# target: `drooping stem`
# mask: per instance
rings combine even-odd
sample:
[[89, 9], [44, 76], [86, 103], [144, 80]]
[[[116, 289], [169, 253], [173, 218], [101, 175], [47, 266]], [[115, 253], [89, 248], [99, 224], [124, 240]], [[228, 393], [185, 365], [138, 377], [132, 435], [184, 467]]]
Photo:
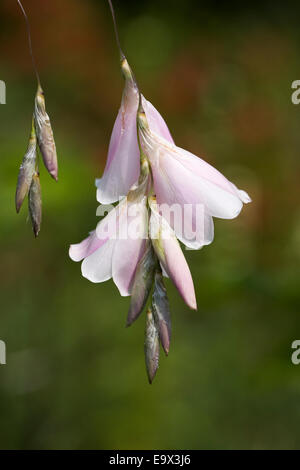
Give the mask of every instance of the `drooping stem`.
[[34, 71], [37, 79], [38, 85], [40, 85], [40, 80], [39, 75], [36, 64], [33, 52], [31, 36], [30, 24], [26, 13], [22, 4], [20, 0], [16, 0], [19, 5], [24, 16], [26, 24], [28, 40], [29, 50], [31, 58]]
[[113, 5], [111, 0], [108, 0], [109, 5], [113, 21], [114, 28], [117, 45], [120, 53], [121, 60], [122, 60], [126, 57], [125, 56], [122, 50], [120, 43], [119, 35], [117, 25], [116, 18]]

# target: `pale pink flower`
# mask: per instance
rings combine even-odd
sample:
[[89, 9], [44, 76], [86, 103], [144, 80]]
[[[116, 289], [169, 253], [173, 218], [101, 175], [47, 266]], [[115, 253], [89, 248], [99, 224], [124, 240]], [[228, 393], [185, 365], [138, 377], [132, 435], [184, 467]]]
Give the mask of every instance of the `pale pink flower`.
[[[132, 185], [137, 182], [140, 171], [140, 154], [137, 137], [137, 113], [139, 98], [139, 92], [127, 60], [123, 59], [121, 66], [125, 80], [125, 87], [123, 93], [121, 105], [113, 129], [110, 141], [107, 160], [104, 172], [102, 178], [96, 180], [97, 192], [97, 200], [103, 204], [109, 204], [117, 201], [122, 197], [126, 196]], [[165, 122], [159, 113], [152, 104], [142, 97], [142, 102], [149, 122], [153, 130], [169, 142], [173, 142], [171, 135]]]
[[122, 296], [126, 296], [130, 295], [133, 280], [137, 264], [144, 251], [145, 239], [147, 235], [148, 219], [148, 212], [146, 206], [146, 198], [142, 196], [134, 200], [126, 197], [100, 221], [96, 229], [84, 240], [81, 243], [70, 246], [69, 255], [72, 260], [77, 261], [83, 261], [81, 267], [82, 275], [92, 282], [97, 283], [103, 282], [112, 278]]
[[150, 201], [151, 214], [149, 224], [149, 232], [153, 247], [162, 267], [174, 284], [182, 297], [188, 306], [193, 309], [197, 309], [196, 299], [192, 277], [187, 263], [174, 232], [166, 220], [159, 214], [157, 204], [155, 199], [153, 196]]
[[181, 223], [190, 234], [194, 231], [196, 224], [196, 212], [197, 206], [203, 207], [203, 215], [202, 240], [196, 239], [187, 239], [182, 232], [178, 233], [175, 226], [170, 219], [165, 216], [175, 230], [177, 238], [191, 248], [198, 248], [212, 242], [214, 235], [213, 217], [228, 219], [235, 218], [240, 212], [244, 204], [252, 201], [245, 191], [239, 189], [217, 170], [202, 159], [183, 149], [178, 147], [173, 143], [157, 133], [151, 126], [142, 109], [138, 111], [138, 123], [142, 147], [150, 163], [154, 182], [154, 191], [159, 205], [170, 207], [177, 204], [183, 208], [186, 204], [192, 206], [191, 216]]

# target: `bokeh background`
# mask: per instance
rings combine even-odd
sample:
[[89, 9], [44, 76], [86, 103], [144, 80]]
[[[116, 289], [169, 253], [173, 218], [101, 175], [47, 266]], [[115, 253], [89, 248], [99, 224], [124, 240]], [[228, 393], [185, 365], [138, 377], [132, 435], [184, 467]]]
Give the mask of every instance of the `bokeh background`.
[[299, 181], [300, 107], [291, 104], [291, 82], [300, 78], [299, 43], [299, 7], [293, 2], [228, 3], [179, 0], [114, 1], [122, 44], [145, 95], [162, 112], [178, 145], [202, 156], [254, 198], [235, 221], [215, 220], [215, 243], [198, 252], [185, 251], [194, 279], [199, 309], [191, 312], [167, 280], [174, 326], [170, 357], [161, 356], [160, 368], [152, 387], [147, 382], [143, 357], [144, 321], [143, 316], [130, 329], [124, 329], [129, 299], [120, 297], [112, 281], [94, 285], [81, 277], [80, 266], [68, 258], [68, 244], [79, 242], [97, 224], [94, 179], [100, 176], [104, 168], [110, 133], [120, 102], [123, 84], [108, 6], [105, 0], [23, 0], [31, 23], [34, 49], [56, 138], [59, 160], [59, 183], [55, 183], [42, 167], [43, 223], [39, 239], [33, 237], [25, 203], [19, 215], [15, 214], [14, 195], [18, 168], [27, 145], [36, 84], [30, 62], [24, 21], [16, 1], [2, 0], [0, 7], [0, 79], [7, 83], [7, 105], [0, 105], [0, 240], [0, 338], [7, 343], [7, 365], [0, 367], [0, 447], [12, 449], [169, 449], [296, 448], [300, 446], [300, 368], [291, 363], [291, 341], [300, 339], [299, 284], [300, 234]]

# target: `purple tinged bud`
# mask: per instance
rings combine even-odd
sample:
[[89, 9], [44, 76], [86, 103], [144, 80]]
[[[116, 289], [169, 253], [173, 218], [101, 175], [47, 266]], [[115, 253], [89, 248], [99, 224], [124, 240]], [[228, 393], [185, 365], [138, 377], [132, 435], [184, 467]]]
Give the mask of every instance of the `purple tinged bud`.
[[29, 211], [33, 229], [36, 238], [40, 230], [42, 215], [42, 208], [41, 189], [39, 175], [37, 172], [34, 173], [32, 181], [29, 192], [29, 199], [28, 197], [29, 205]]
[[15, 198], [16, 211], [19, 213], [22, 204], [29, 191], [35, 170], [36, 162], [36, 137], [34, 124], [32, 119], [32, 125], [30, 137], [28, 146], [27, 150], [20, 167], [19, 171], [16, 191]]
[[150, 385], [154, 378], [158, 368], [159, 362], [159, 332], [153, 315], [151, 309], [148, 309], [147, 313], [145, 335], [145, 345], [144, 343], [146, 368], [149, 381]]
[[163, 282], [163, 277], [161, 271], [156, 271], [155, 276], [155, 282], [154, 291], [152, 297], [152, 306], [153, 314], [159, 330], [160, 341], [165, 352], [167, 356], [169, 352], [171, 333], [171, 324], [169, 304], [166, 289]]
[[58, 177], [58, 169], [56, 148], [49, 116], [46, 111], [45, 104], [45, 100], [43, 90], [39, 84], [38, 87], [35, 99], [35, 109], [34, 113], [36, 133], [37, 137], [38, 144], [40, 149], [45, 166], [52, 177], [57, 181]]
[[137, 266], [136, 272], [134, 278], [131, 295], [131, 301], [127, 318], [127, 326], [130, 326], [138, 317], [144, 308], [150, 293], [151, 288], [153, 284], [155, 269], [157, 265], [157, 258], [155, 254], [151, 243], [149, 239], [146, 242], [145, 251], [143, 256], [139, 262]]

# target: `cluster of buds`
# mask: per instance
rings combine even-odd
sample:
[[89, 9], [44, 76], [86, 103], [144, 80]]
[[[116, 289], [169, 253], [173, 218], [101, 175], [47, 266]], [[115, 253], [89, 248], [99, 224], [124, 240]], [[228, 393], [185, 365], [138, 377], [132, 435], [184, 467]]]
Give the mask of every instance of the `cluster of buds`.
[[35, 237], [37, 237], [40, 230], [42, 214], [42, 205], [41, 190], [39, 172], [39, 167], [38, 148], [41, 154], [44, 164], [50, 175], [57, 181], [58, 177], [58, 170], [56, 148], [51, 125], [49, 117], [46, 111], [44, 93], [40, 83], [39, 75], [35, 63], [32, 48], [30, 30], [28, 19], [20, 0], [18, 2], [26, 21], [28, 34], [29, 48], [32, 59], [33, 66], [37, 79], [37, 90], [35, 98], [31, 129], [28, 147], [21, 164], [19, 171], [15, 199], [16, 210], [18, 214], [27, 194], [28, 196], [28, 202], [29, 212]]
[[39, 83], [35, 98], [35, 104], [28, 147], [21, 164], [19, 171], [15, 199], [16, 211], [19, 212], [25, 198], [28, 194], [28, 206], [34, 234], [36, 237], [40, 230], [42, 214], [42, 207], [41, 190], [39, 172], [39, 166], [37, 150], [39, 148], [44, 163], [50, 175], [57, 181], [58, 175], [57, 157], [55, 144], [52, 130], [50, 120], [45, 108], [45, 104], [44, 93]]
[[[167, 355], [170, 347], [171, 327], [169, 303], [163, 277], [169, 277], [190, 309], [197, 309], [193, 280], [179, 241], [191, 249], [198, 249], [212, 242], [214, 234], [213, 217], [231, 219], [238, 215], [244, 203], [250, 202], [250, 198], [245, 191], [240, 190], [217, 170], [200, 158], [176, 146], [165, 122], [153, 105], [142, 96], [125, 56], [121, 53], [121, 68], [126, 81], [120, 109], [112, 133], [105, 170], [101, 179], [96, 180], [98, 202], [106, 205], [111, 204], [111, 210], [98, 224], [96, 229], [83, 242], [70, 246], [69, 255], [75, 261], [82, 261], [82, 275], [92, 282], [102, 282], [112, 278], [122, 296], [132, 296], [127, 317], [127, 326], [131, 325], [146, 308], [145, 356], [148, 379], [152, 382], [158, 368], [160, 344]], [[119, 205], [112, 206], [117, 200]], [[180, 211], [172, 211], [173, 207]]]

